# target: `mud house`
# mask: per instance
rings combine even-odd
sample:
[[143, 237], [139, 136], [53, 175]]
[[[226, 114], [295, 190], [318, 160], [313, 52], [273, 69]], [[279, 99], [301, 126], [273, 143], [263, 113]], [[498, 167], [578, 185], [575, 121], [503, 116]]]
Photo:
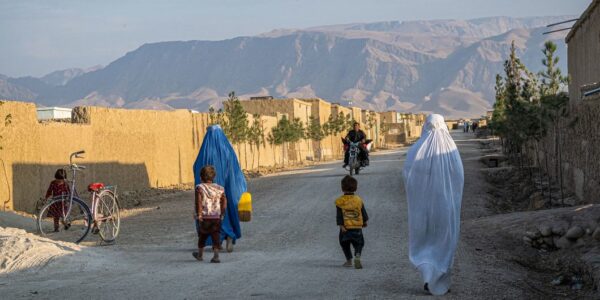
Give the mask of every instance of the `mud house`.
[[380, 114], [376, 112], [368, 110], [362, 110], [363, 129], [366, 133], [368, 138], [373, 140], [375, 146], [380, 147], [383, 142], [381, 136], [380, 138], [381, 133], [380, 131], [381, 127], [381, 123]]
[[[340, 142], [341, 134], [336, 136], [329, 136], [320, 141], [312, 141], [313, 147], [315, 150], [315, 157], [318, 159], [336, 159], [341, 157], [343, 149]], [[300, 99], [300, 100], [311, 104], [311, 109], [312, 117], [318, 119], [319, 125], [323, 126], [327, 123], [332, 112], [332, 104], [320, 98], [309, 98], [307, 99]]]
[[398, 112], [394, 111], [389, 111], [380, 113], [381, 115], [381, 117], [385, 124], [386, 123], [401, 123], [402, 118], [402, 114]]
[[[310, 119], [312, 115], [312, 104], [308, 102], [293, 98], [294, 99], [274, 99], [271, 97], [255, 97], [254, 100], [241, 100], [240, 102], [246, 112], [253, 115], [259, 115], [274, 116], [279, 118], [284, 115], [291, 120], [295, 119], [299, 119], [305, 126], [310, 123]], [[313, 146], [311, 141], [304, 139], [303, 141], [293, 144], [288, 145], [287, 153], [291, 160], [313, 160]]]
[[37, 115], [37, 119], [41, 121], [50, 120], [69, 120], [71, 119], [72, 109], [70, 108], [52, 107], [41, 107], [43, 108], [38, 108], [36, 109]]
[[350, 108], [352, 112], [352, 119], [356, 122], [360, 123], [361, 125], [365, 124], [365, 123], [362, 118], [362, 109], [357, 107], [350, 107]]
[[445, 120], [445, 122], [449, 130], [453, 130], [458, 128], [459, 120]]
[[600, 139], [596, 138], [600, 130], [600, 123], [598, 119], [600, 112], [600, 0], [594, 0], [579, 18], [577, 22], [573, 25], [565, 40], [568, 46], [568, 73], [570, 77], [569, 94], [568, 116], [559, 119], [556, 127], [549, 130], [543, 142], [546, 149], [539, 154], [546, 155], [554, 168], [549, 169], [554, 178], [562, 178], [564, 187], [573, 190], [579, 199], [589, 203], [600, 203], [600, 148]]
[[420, 137], [422, 126], [426, 116], [422, 114], [402, 113], [393, 111], [389, 111], [381, 113], [382, 122], [387, 130], [385, 136], [386, 142], [392, 144], [406, 144]]
[[338, 103], [333, 103], [332, 106], [332, 114], [335, 118], [336, 117], [340, 115], [340, 113], [344, 115], [346, 117], [352, 117], [353, 113], [352, 109], [345, 107]]
[[576, 104], [583, 100], [599, 99], [600, 89], [600, 54], [600, 1], [594, 0], [573, 26], [566, 38], [566, 42], [568, 46], [568, 70], [570, 77], [569, 91], [572, 104]]

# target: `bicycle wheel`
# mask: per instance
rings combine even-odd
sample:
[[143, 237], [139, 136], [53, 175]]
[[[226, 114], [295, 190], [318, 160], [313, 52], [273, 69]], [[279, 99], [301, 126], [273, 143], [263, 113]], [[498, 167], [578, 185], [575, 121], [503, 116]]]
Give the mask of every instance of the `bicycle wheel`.
[[48, 203], [42, 207], [38, 216], [38, 229], [41, 235], [54, 240], [76, 243], [81, 242], [87, 235], [91, 227], [91, 214], [87, 205], [81, 200], [77, 198], [73, 198], [72, 203], [68, 196], [57, 196], [48, 201]]
[[106, 242], [113, 242], [118, 235], [120, 226], [120, 214], [117, 200], [113, 192], [109, 190], [103, 190], [97, 197], [97, 203], [95, 207], [95, 222], [101, 239]]

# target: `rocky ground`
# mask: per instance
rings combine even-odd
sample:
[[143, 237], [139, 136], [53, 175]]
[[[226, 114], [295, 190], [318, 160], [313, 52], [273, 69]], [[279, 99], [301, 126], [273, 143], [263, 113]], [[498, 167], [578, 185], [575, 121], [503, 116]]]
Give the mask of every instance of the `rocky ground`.
[[[0, 294], [8, 299], [31, 298], [79, 298], [83, 295], [90, 298], [160, 298], [179, 299], [209, 297], [220, 299], [243, 298], [363, 298], [410, 299], [426, 297], [418, 274], [408, 261], [406, 200], [400, 174], [406, 149], [382, 152], [372, 156], [372, 165], [359, 176], [359, 193], [364, 199], [371, 218], [369, 226], [365, 231], [366, 245], [363, 257], [364, 270], [342, 269], [343, 256], [338, 244], [333, 201], [340, 194], [339, 182], [344, 173], [338, 162], [249, 179], [249, 189], [254, 195], [254, 213], [252, 222], [243, 224], [243, 236], [233, 253], [224, 254], [220, 265], [196, 262], [190, 255], [196, 245], [192, 217], [192, 192], [184, 191], [143, 199], [137, 206], [123, 211], [122, 232], [115, 246], [100, 246], [93, 235], [81, 246], [53, 242], [9, 227], [27, 227], [28, 218], [4, 213], [0, 218], [0, 256]], [[453, 133], [459, 147], [465, 168], [465, 188], [463, 203], [461, 237], [454, 266], [452, 292], [441, 298], [454, 299], [523, 299], [589, 297], [594, 296], [592, 273], [581, 272], [583, 285], [580, 290], [572, 290], [568, 284], [552, 286], [551, 282], [563, 273], [563, 279], [577, 272], [566, 272], [567, 256], [579, 260], [585, 258], [573, 249], [556, 251], [537, 249], [523, 241], [523, 237], [533, 231], [532, 245], [539, 243], [537, 236], [547, 234], [544, 221], [553, 229], [560, 215], [551, 210], [499, 213], [489, 205], [494, 196], [488, 193], [490, 185], [483, 173], [488, 168], [481, 163], [481, 143], [470, 134]], [[565, 221], [565, 234], [575, 225], [580, 214], [598, 215], [596, 206], [560, 208], [567, 215], [572, 215], [573, 219]], [[586, 244], [593, 233], [584, 237]]]
[[577, 199], [566, 187], [561, 191], [558, 184], [550, 181], [535, 168], [519, 168], [510, 164], [500, 153], [500, 146], [488, 140], [480, 143], [485, 155], [480, 159], [486, 166], [490, 159], [500, 159], [500, 166], [482, 170], [487, 182], [488, 209], [499, 215], [475, 222], [482, 230], [478, 233], [488, 239], [494, 241], [493, 246], [499, 249], [498, 254], [508, 261], [512, 261], [528, 269], [527, 286], [541, 297], [588, 298], [600, 298], [598, 288], [600, 280], [600, 205], [585, 205], [585, 199]]

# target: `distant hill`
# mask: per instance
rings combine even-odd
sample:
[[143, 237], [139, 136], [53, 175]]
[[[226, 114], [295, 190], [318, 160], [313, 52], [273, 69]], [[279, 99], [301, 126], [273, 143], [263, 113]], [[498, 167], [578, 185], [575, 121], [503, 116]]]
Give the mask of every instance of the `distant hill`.
[[41, 78], [0, 78], [0, 98], [33, 100], [43, 105], [95, 105], [137, 108], [162, 109], [184, 108], [205, 110], [212, 105], [217, 105], [231, 91], [236, 91], [242, 98], [257, 95], [272, 95], [278, 97], [319, 97], [338, 102], [351, 102], [360, 107], [381, 110], [421, 111], [442, 113], [450, 117], [479, 116], [492, 106], [495, 74], [502, 72], [502, 64], [508, 53], [511, 41], [515, 41], [522, 60], [533, 72], [541, 69], [541, 49], [546, 38], [556, 41], [559, 47], [560, 67], [566, 71], [566, 48], [563, 40], [564, 34], [542, 35], [544, 25], [571, 18], [571, 16], [519, 18], [497, 17], [471, 20], [444, 20], [335, 25], [298, 30], [282, 29], [251, 37], [242, 37], [220, 41], [180, 41], [146, 44], [102, 68], [87, 73], [77, 69], [55, 72]]
[[99, 65], [86, 69], [74, 68], [56, 71], [43, 76], [40, 80], [49, 85], [54, 86], [61, 86], [67, 84], [71, 80], [86, 73], [98, 70], [103, 67]]

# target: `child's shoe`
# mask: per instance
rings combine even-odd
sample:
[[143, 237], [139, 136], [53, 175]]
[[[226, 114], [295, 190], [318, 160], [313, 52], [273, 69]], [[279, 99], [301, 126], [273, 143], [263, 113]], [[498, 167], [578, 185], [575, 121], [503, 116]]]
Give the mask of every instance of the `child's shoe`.
[[220, 263], [219, 254], [219, 252], [218, 248], [214, 248], [213, 250], [214, 254], [213, 257], [210, 262], [213, 263]]
[[203, 261], [203, 252], [201, 248], [198, 252], [193, 252], [192, 254], [195, 259], [199, 261]]
[[355, 269], [362, 269], [362, 266], [360, 256], [355, 256], [354, 261], [354, 265]]
[[350, 267], [354, 266], [352, 264], [352, 260], [348, 260], [341, 266], [346, 267]]

